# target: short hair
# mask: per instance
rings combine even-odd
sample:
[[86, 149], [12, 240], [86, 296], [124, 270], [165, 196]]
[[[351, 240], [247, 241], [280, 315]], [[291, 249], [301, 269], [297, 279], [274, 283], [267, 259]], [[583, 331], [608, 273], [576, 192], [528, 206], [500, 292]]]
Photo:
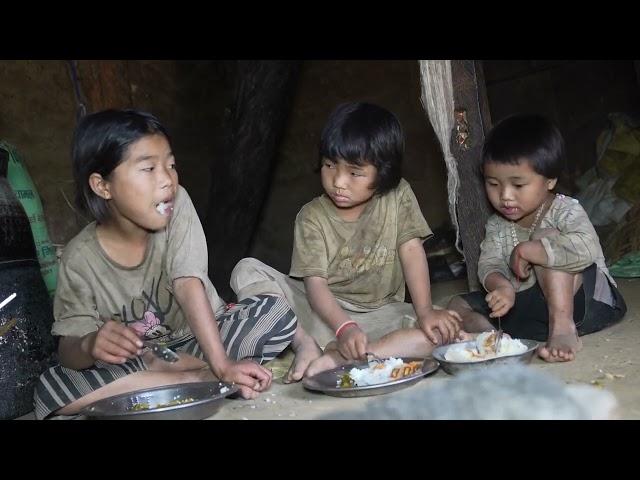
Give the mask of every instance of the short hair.
[[362, 165], [369, 163], [376, 167], [377, 173], [376, 180], [372, 186], [377, 194], [383, 194], [398, 186], [401, 176], [401, 168], [404, 151], [404, 135], [401, 125], [396, 116], [389, 111], [377, 105], [359, 102], [352, 102], [339, 105], [330, 115], [322, 132], [319, 147], [318, 171], [321, 167], [323, 158], [333, 160], [342, 159], [351, 164]]
[[509, 164], [517, 164], [524, 160], [528, 161], [535, 172], [547, 178], [557, 178], [562, 174], [565, 164], [565, 142], [558, 128], [543, 116], [535, 114], [518, 114], [507, 117], [496, 124], [487, 135], [482, 152], [482, 166], [490, 162]]
[[129, 146], [145, 136], [162, 134], [170, 144], [170, 137], [166, 129], [155, 116], [149, 113], [135, 110], [118, 110], [110, 109], [91, 114], [82, 118], [75, 130], [72, 145], [72, 162], [73, 172], [76, 189], [75, 202], [80, 209], [90, 214], [99, 223], [103, 222], [109, 218], [110, 214], [106, 200], [95, 194], [89, 184], [89, 178], [94, 173], [100, 174], [103, 178], [108, 179], [113, 170], [124, 160]]

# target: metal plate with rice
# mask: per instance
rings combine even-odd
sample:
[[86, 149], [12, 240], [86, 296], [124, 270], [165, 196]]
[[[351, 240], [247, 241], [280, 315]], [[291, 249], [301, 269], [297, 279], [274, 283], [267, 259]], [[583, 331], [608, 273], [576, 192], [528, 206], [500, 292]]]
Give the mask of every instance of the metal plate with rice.
[[[521, 363], [527, 364], [530, 363], [539, 344], [535, 340], [520, 339], [520, 342], [526, 346], [527, 350], [521, 353], [498, 357], [491, 358], [484, 360], [464, 362], [445, 360], [445, 353], [451, 345], [445, 345], [437, 347], [434, 351], [432, 355], [441, 365], [444, 371], [452, 375], [465, 371], [470, 370], [487, 368], [492, 366], [499, 365]], [[473, 340], [468, 342], [463, 342], [456, 345], [467, 345], [472, 348], [477, 343]]]
[[342, 397], [361, 397], [385, 394], [408, 387], [416, 383], [427, 375], [436, 371], [439, 365], [437, 361], [431, 358], [403, 358], [404, 362], [408, 363], [414, 361], [418, 361], [423, 362], [421, 369], [415, 373], [398, 379], [383, 383], [358, 387], [338, 387], [337, 384], [340, 378], [347, 373], [353, 368], [367, 368], [367, 363], [345, 365], [337, 368], [320, 373], [312, 377], [303, 379], [302, 384], [306, 389], [323, 393], [331, 396]]
[[186, 383], [135, 391], [103, 399], [92, 404], [80, 413], [90, 419], [111, 420], [192, 420], [208, 418], [219, 410], [225, 398], [238, 391], [238, 387], [227, 383], [217, 382], [204, 382]]

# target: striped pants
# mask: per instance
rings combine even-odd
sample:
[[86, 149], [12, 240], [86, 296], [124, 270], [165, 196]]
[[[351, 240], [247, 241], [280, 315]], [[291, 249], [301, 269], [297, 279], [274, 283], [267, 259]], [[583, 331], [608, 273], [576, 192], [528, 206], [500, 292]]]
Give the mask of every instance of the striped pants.
[[[296, 331], [297, 318], [284, 298], [267, 295], [257, 295], [243, 299], [219, 316], [217, 320], [221, 339], [228, 357], [233, 360], [249, 359], [262, 363], [272, 360], [290, 344]], [[34, 394], [35, 414], [37, 419], [43, 419], [55, 411], [104, 386], [113, 381], [135, 372], [143, 371], [148, 369], [142, 357], [139, 356], [122, 364], [109, 364], [98, 360], [93, 367], [82, 370], [74, 370], [58, 365], [47, 370], [40, 377], [36, 385]], [[182, 345], [171, 347], [176, 351], [188, 354], [204, 360], [204, 355], [195, 337]]]

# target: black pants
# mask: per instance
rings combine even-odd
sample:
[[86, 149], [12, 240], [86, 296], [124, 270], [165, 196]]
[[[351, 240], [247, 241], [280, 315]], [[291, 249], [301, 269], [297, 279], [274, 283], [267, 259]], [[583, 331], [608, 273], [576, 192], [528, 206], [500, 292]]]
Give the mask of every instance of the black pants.
[[[614, 285], [610, 284], [611, 289], [615, 302], [613, 307], [593, 299], [597, 266], [593, 264], [582, 272], [583, 281], [581, 286], [574, 296], [574, 309], [573, 316], [577, 331], [580, 336], [592, 333], [601, 330], [618, 322], [625, 315], [627, 308], [623, 298], [619, 291]], [[514, 338], [532, 339], [538, 341], [546, 341], [549, 333], [549, 317], [548, 306], [540, 285], [536, 282], [531, 288], [516, 293], [514, 305], [505, 316], [501, 317], [501, 326], [503, 330]], [[485, 300], [486, 292], [481, 291], [460, 295], [468, 303], [472, 310], [485, 316], [493, 325], [497, 325], [497, 319], [489, 318], [491, 310]]]

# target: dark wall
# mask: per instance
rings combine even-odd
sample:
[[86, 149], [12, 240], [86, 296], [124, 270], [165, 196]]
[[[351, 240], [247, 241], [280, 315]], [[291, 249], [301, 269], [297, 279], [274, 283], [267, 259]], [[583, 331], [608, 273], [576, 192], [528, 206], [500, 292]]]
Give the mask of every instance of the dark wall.
[[[55, 244], [65, 244], [86, 224], [86, 220], [75, 213], [73, 204], [74, 188], [71, 171], [70, 152], [71, 137], [76, 123], [76, 103], [66, 62], [54, 60], [46, 61], [18, 61], [0, 61], [0, 138], [14, 144], [22, 155], [42, 200], [50, 237]], [[153, 112], [166, 125], [172, 135], [181, 182], [189, 190], [201, 219], [207, 206], [211, 158], [217, 154], [216, 147], [220, 142], [222, 119], [230, 97], [230, 82], [221, 62], [125, 61], [133, 107]]]
[[494, 124], [501, 119], [513, 113], [528, 112], [544, 114], [554, 121], [564, 136], [567, 145], [568, 175], [574, 179], [594, 165], [596, 160], [596, 138], [606, 126], [607, 114], [611, 112], [640, 112], [640, 87], [636, 67], [632, 61], [606, 61], [524, 60], [520, 61], [483, 61], [492, 120]]

